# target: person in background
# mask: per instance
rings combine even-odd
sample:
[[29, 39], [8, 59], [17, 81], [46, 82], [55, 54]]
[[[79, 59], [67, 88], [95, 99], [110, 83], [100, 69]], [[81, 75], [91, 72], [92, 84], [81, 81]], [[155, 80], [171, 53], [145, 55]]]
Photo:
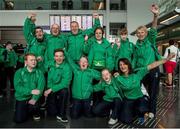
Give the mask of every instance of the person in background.
[[8, 60], [5, 65], [5, 72], [6, 70], [5, 75], [6, 73], [5, 77], [6, 76], [5, 82], [6, 80], [6, 89], [8, 85], [7, 81], [8, 82], [7, 80], [9, 79], [10, 85], [10, 90], [12, 91], [14, 90], [14, 86], [13, 82], [15, 70], [17, 63], [18, 57], [14, 50], [13, 49], [12, 44], [9, 40], [6, 44], [6, 48], [8, 56]]
[[[152, 26], [148, 32], [147, 28], [145, 26], [141, 26], [137, 28], [136, 33], [136, 35], [138, 39], [136, 43], [134, 54], [134, 57], [132, 62], [133, 68], [138, 68], [146, 66], [156, 61], [161, 59], [160, 53], [159, 55], [156, 45], [157, 29], [157, 22], [159, 13], [159, 9], [157, 5], [153, 4], [154, 5], [151, 5], [150, 9], [153, 14], [153, 17]], [[149, 105], [150, 107], [149, 118], [154, 118], [154, 117], [156, 114], [156, 106], [157, 98], [159, 87], [159, 67], [157, 67], [153, 69], [142, 79], [142, 82], [147, 89], [148, 92], [150, 97]]]
[[6, 87], [6, 84], [5, 79], [6, 81], [5, 76], [5, 63], [7, 62], [8, 56], [7, 51], [1, 43], [0, 45], [0, 85], [1, 83], [0, 88], [0, 98], [2, 98], [4, 94], [4, 90], [3, 92], [5, 85]]
[[[102, 80], [97, 84], [93, 86], [94, 92], [102, 90], [106, 94], [103, 96], [103, 100], [96, 105], [95, 105], [93, 109], [93, 113], [98, 116], [110, 116], [110, 118], [108, 122], [109, 125], [113, 125], [117, 123], [120, 114], [121, 106], [123, 98], [123, 94], [121, 90], [117, 88], [117, 84], [115, 80], [112, 76], [109, 70], [107, 69], [103, 69], [101, 73], [102, 75]], [[111, 116], [110, 113], [110, 111], [111, 109], [112, 111]]]
[[167, 47], [165, 51], [164, 58], [167, 58], [168, 55], [173, 52], [174, 54], [175, 52], [175, 57], [168, 61], [164, 64], [166, 72], [168, 75], [167, 74], [166, 87], [168, 88], [172, 88], [173, 86], [173, 73], [176, 67], [177, 61], [178, 58], [180, 57], [179, 50], [175, 45], [175, 44], [174, 40], [169, 40], [169, 47]]
[[15, 97], [16, 100], [15, 109], [14, 121], [17, 123], [21, 123], [26, 122], [29, 116], [33, 116], [33, 119], [36, 120], [40, 120], [40, 111], [38, 101], [43, 92], [45, 85], [45, 81], [44, 76], [41, 70], [37, 69], [36, 66], [37, 63], [35, 55], [30, 53], [27, 53], [25, 56], [25, 67], [20, 69], [16, 71], [14, 78]]
[[[18, 57], [17, 65], [16, 66], [16, 70], [20, 68], [24, 67], [24, 55], [26, 52], [25, 51], [26, 47], [23, 47], [23, 44], [19, 43], [17, 43], [13, 48], [15, 51]], [[26, 46], [27, 46], [27, 45], [26, 44]]]
[[159, 66], [159, 65], [163, 64], [174, 57], [176, 55], [173, 53], [171, 53], [168, 57], [159, 61], [156, 61], [146, 66], [136, 69], [136, 72], [134, 72], [132, 66], [130, 62], [127, 58], [123, 58], [119, 59], [118, 64], [119, 72], [114, 74], [115, 78], [117, 82], [117, 87], [123, 92], [124, 96], [121, 113], [120, 116], [120, 121], [127, 123], [131, 123], [137, 115], [139, 118], [140, 122], [144, 121], [144, 114], [149, 111], [151, 112], [151, 109], [149, 109], [148, 104], [147, 97], [143, 95], [142, 91], [141, 90], [141, 81], [144, 76], [152, 69]]
[[54, 61], [48, 63], [48, 78], [47, 89], [44, 93], [44, 96], [47, 97], [47, 112], [49, 116], [56, 116], [57, 120], [59, 120], [62, 122], [68, 122], [67, 113], [66, 114], [67, 109], [68, 99], [68, 89], [70, 82], [72, 78], [72, 72], [70, 67], [68, 63], [67, 64], [65, 60], [64, 51], [61, 49], [56, 49], [54, 52]]

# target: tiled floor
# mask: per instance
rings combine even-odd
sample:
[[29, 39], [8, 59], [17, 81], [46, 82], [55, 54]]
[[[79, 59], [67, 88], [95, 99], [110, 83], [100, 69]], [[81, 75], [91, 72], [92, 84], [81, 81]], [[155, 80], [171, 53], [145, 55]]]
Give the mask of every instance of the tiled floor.
[[108, 119], [109, 118], [85, 118], [83, 117], [77, 120], [71, 120], [69, 117], [69, 123], [65, 124], [60, 122], [55, 119], [57, 118], [50, 118], [45, 116], [39, 121], [34, 121], [30, 119], [29, 121], [22, 124], [15, 124], [13, 121], [14, 103], [13, 94], [9, 94], [5, 97], [4, 98], [0, 98], [0, 127], [3, 128], [7, 127], [14, 128], [25, 127], [23, 128], [35, 127], [56, 128], [142, 128], [140, 127], [147, 128], [157, 128], [155, 127], [162, 128], [176, 128], [180, 127], [180, 98], [179, 89], [177, 85], [174, 89], [167, 89], [162, 86], [160, 86], [160, 91], [158, 96], [157, 111], [157, 117], [154, 119], [147, 119], [143, 122], [140, 123], [137, 118], [131, 125], [127, 125], [120, 122], [111, 127], [109, 127], [107, 123]]

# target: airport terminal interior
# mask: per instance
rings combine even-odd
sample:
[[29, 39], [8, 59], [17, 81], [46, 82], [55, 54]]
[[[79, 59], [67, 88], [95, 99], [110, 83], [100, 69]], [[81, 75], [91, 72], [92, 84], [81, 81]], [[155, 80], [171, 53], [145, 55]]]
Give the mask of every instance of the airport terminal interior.
[[[30, 15], [34, 13], [36, 14], [36, 25], [41, 27], [45, 33], [51, 33], [50, 27], [54, 24], [59, 25], [61, 33], [65, 35], [71, 31], [71, 27], [70, 25], [72, 21], [76, 21], [79, 25], [79, 29], [85, 30], [93, 27], [95, 20], [92, 15], [94, 12], [99, 14], [100, 25], [105, 32], [104, 37], [108, 40], [111, 45], [114, 45], [117, 40], [121, 40], [119, 36], [121, 29], [126, 27], [128, 31], [128, 39], [135, 44], [137, 40], [136, 32], [136, 28], [141, 25], [145, 25], [149, 29], [152, 25], [153, 16], [149, 8], [153, 4], [157, 4], [159, 7], [159, 15], [157, 25], [157, 34], [156, 43], [157, 49], [160, 55], [163, 56], [167, 47], [169, 46], [169, 41], [172, 40], [175, 42], [175, 46], [180, 50], [180, 0], [0, 0], [0, 45], [5, 47], [9, 41], [12, 45], [14, 50], [19, 57], [16, 69], [24, 66], [23, 65], [20, 59], [27, 50], [27, 42], [24, 36], [23, 27], [25, 19]], [[16, 91], [10, 87], [10, 82], [8, 77], [7, 80], [2, 80], [3, 76], [2, 71], [0, 77], [0, 87], [2, 87], [2, 81], [6, 81], [7, 86], [3, 90], [3, 94], [0, 94], [0, 128], [163, 128], [180, 128], [180, 67], [179, 69], [180, 61], [177, 60], [176, 69], [173, 73], [172, 86], [167, 88], [165, 84], [168, 75], [166, 72], [164, 64], [159, 66], [160, 72], [160, 81], [159, 86], [156, 87], [157, 91], [156, 116], [152, 118], [148, 118], [148, 113], [145, 114], [143, 120], [141, 120], [137, 117], [129, 124], [119, 121], [112, 125], [108, 125], [109, 116], [103, 117], [98, 117], [94, 116], [89, 118], [83, 116], [78, 119], [71, 119], [70, 114], [70, 109], [72, 108], [72, 104], [68, 102], [67, 115], [69, 121], [65, 123], [53, 117], [49, 117], [47, 114], [46, 105], [41, 107], [40, 110], [41, 120], [36, 120], [29, 118], [25, 123], [16, 123], [13, 121], [14, 117], [16, 99], [14, 94]], [[1, 64], [0, 69], [3, 69]], [[180, 58], [180, 56], [176, 58]]]

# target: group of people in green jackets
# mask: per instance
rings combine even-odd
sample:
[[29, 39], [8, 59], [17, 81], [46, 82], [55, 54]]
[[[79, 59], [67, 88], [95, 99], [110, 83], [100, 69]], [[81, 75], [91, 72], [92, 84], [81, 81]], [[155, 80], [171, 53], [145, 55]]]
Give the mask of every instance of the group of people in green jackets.
[[[156, 112], [157, 87], [159, 86], [158, 66], [164, 63], [175, 55], [171, 54], [165, 59], [161, 59], [156, 47], [157, 25], [159, 10], [157, 5], [152, 5], [150, 9], [154, 16], [153, 17], [152, 27], [148, 32], [146, 26], [140, 26], [136, 32], [138, 39], [135, 45], [128, 40], [127, 36], [128, 34], [127, 29], [122, 29], [120, 33], [120, 41], [113, 46], [109, 43], [107, 39], [103, 37], [104, 32], [100, 24], [97, 13], [93, 15], [95, 22], [91, 29], [84, 30], [80, 30], [77, 21], [72, 21], [70, 25], [72, 31], [67, 34], [61, 34], [59, 25], [55, 24], [51, 25], [51, 34], [44, 33], [42, 27], [35, 27], [36, 15], [32, 14], [25, 20], [24, 27], [24, 35], [28, 45], [28, 52], [25, 56], [25, 67], [20, 69], [15, 73], [14, 82], [16, 103], [15, 114], [15, 122], [20, 123], [26, 121], [31, 114], [35, 120], [40, 119], [39, 100], [41, 96], [45, 96], [47, 105], [47, 114], [50, 116], [54, 116], [62, 122], [68, 122], [67, 113], [67, 105], [69, 102], [68, 98], [71, 94], [72, 98], [72, 106], [70, 109], [70, 115], [72, 119], [78, 119], [82, 114], [86, 117], [102, 116], [106, 116], [110, 117], [108, 124], [112, 125], [118, 122], [118, 120], [127, 123], [131, 123], [136, 116], [143, 118], [145, 113], [149, 113], [149, 117], [152, 118], [155, 116]], [[149, 85], [149, 98], [143, 95], [141, 88], [141, 83]], [[99, 94], [102, 99], [95, 104], [96, 98], [92, 95], [97, 92], [102, 90], [103, 94]], [[145, 81], [148, 77], [149, 81]], [[70, 86], [72, 87], [70, 91]]]

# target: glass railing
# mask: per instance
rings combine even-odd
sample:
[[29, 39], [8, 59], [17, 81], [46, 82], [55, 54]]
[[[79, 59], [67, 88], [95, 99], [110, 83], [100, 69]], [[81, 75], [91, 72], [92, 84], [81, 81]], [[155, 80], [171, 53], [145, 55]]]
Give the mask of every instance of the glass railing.
[[[106, 10], [106, 0], [0, 0], [0, 10]], [[127, 0], [110, 0], [110, 10], [126, 10], [127, 8]]]
[[105, 6], [106, 0], [102, 0], [98, 1], [94, 0], [0, 0], [0, 10], [105, 10]]

